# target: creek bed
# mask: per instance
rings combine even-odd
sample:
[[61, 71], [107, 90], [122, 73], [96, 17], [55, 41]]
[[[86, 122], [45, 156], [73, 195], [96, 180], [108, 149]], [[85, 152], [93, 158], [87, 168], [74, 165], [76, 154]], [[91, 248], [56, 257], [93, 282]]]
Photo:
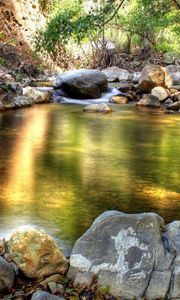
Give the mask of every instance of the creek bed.
[[45, 104], [15, 111], [10, 111], [0, 114], [0, 162], [1, 174], [0, 197], [0, 235], [8, 237], [13, 229], [21, 225], [30, 225], [42, 228], [54, 236], [66, 255], [70, 253], [72, 246], [78, 237], [85, 232], [95, 218], [104, 211], [112, 209], [132, 213], [152, 211], [161, 215], [168, 222], [180, 219], [180, 157], [179, 153], [180, 145], [180, 119], [178, 115], [164, 115], [155, 110], [139, 110], [135, 105], [113, 105], [113, 112], [108, 114], [93, 114], [83, 113], [81, 105], [67, 104]]

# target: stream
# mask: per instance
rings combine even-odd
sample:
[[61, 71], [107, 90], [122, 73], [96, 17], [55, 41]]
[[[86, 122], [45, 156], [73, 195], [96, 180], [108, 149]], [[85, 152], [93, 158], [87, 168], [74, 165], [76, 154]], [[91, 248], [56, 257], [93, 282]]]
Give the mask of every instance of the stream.
[[180, 119], [178, 115], [164, 115], [155, 110], [144, 110], [132, 105], [112, 105], [113, 112], [108, 114], [89, 114], [82, 111], [82, 102], [88, 104], [95, 100], [80, 101], [76, 106], [73, 99], [65, 99], [64, 102], [69, 104], [58, 103], [39, 105], [14, 111], [10, 111], [0, 114], [0, 170], [1, 174], [0, 195], [0, 236], [8, 238], [13, 230], [20, 226], [29, 225], [46, 230], [55, 238], [65, 255], [69, 254], [76, 239], [83, 234], [97, 216], [106, 210], [118, 210], [129, 213], [147, 212], [152, 211], [161, 215], [167, 223], [180, 218], [180, 153]]

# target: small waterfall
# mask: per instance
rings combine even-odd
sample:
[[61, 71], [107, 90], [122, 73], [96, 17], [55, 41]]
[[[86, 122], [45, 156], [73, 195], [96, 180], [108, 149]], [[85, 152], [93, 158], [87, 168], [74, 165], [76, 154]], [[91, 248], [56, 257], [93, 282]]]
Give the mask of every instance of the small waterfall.
[[55, 96], [54, 102], [57, 102], [67, 104], [73, 104], [86, 105], [95, 103], [99, 104], [100, 103], [108, 103], [110, 98], [115, 95], [121, 94], [120, 93], [120, 91], [115, 88], [109, 88], [107, 92], [106, 93], [102, 93], [101, 98], [93, 99], [85, 99], [85, 100], [69, 98], [60, 96], [57, 100]]

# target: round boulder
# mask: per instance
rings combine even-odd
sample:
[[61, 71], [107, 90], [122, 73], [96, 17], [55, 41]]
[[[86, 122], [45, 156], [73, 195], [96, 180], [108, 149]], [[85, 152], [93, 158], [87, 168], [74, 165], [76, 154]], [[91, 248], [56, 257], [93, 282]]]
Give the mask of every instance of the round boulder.
[[151, 95], [155, 96], [160, 100], [158, 101], [163, 101], [168, 98], [169, 94], [169, 91], [166, 89], [162, 87], [156, 87], [151, 90]]
[[141, 89], [142, 90], [146, 92], [150, 92], [153, 88], [159, 86], [167, 88], [171, 88], [172, 84], [172, 78], [167, 69], [163, 67], [156, 65], [149, 65], [145, 67], [144, 67], [142, 71], [141, 75], [139, 79], [139, 86]]
[[0, 291], [1, 291], [6, 288], [12, 288], [13, 284], [14, 284], [15, 274], [13, 269], [9, 263], [1, 257], [0, 258]]
[[69, 97], [77, 99], [93, 99], [98, 98], [101, 96], [101, 92], [103, 92], [107, 91], [107, 79], [105, 75], [101, 71], [97, 70], [76, 70], [74, 71], [69, 71], [59, 75], [58, 76], [56, 80], [55, 89], [62, 89]]
[[36, 278], [57, 273], [66, 273], [68, 266], [68, 260], [64, 257], [52, 238], [48, 234], [41, 230], [37, 230], [33, 228], [23, 228], [14, 232], [8, 243], [9, 252], [12, 258], [19, 268], [27, 277], [32, 278]]

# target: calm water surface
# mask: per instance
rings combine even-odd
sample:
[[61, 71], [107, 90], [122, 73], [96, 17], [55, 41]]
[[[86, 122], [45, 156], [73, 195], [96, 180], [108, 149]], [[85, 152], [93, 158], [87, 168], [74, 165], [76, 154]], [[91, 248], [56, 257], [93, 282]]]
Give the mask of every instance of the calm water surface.
[[114, 105], [114, 112], [106, 115], [87, 114], [82, 112], [82, 106], [59, 104], [49, 104], [0, 114], [0, 232], [1, 236], [8, 236], [13, 229], [19, 226], [28, 224], [45, 229], [56, 238], [66, 255], [75, 241], [90, 225], [99, 214], [106, 210], [115, 209], [131, 213], [153, 211], [158, 213], [168, 222], [180, 218], [180, 117], [175, 115], [163, 115], [150, 111], [140, 111], [135, 107]]

